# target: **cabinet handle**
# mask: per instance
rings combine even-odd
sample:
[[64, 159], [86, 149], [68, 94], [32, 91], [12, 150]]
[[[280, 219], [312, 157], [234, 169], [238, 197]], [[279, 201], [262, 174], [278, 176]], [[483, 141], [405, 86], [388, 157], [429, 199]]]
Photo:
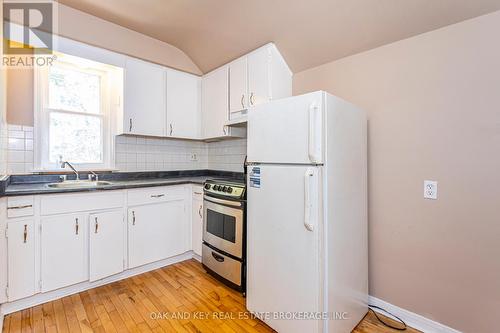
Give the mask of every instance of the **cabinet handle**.
[[97, 216], [96, 218], [95, 216], [95, 234], [99, 233], [98, 232], [99, 225], [98, 220]]
[[214, 252], [212, 252], [212, 255], [215, 260], [219, 262], [224, 262], [224, 257], [221, 256]]
[[204, 193], [198, 192], [194, 192], [194, 194], [198, 195], [202, 195]]
[[202, 212], [201, 214], [202, 206], [203, 205], [200, 205], [198, 213], [200, 217], [201, 219], [202, 217]]
[[23, 205], [21, 206], [10, 207], [6, 208], [9, 210], [13, 210], [22, 209], [34, 207], [31, 205]]
[[135, 211], [132, 211], [133, 218], [132, 221], [132, 225], [134, 225], [135, 227], [136, 221]]
[[24, 243], [27, 243], [27, 237], [28, 233], [27, 229], [27, 225], [25, 223], [24, 227], [23, 240]]
[[172, 136], [173, 131], [173, 127], [171, 122], [170, 124], [170, 136]]
[[79, 220], [77, 217], [75, 220], [75, 234], [78, 235], [79, 233]]
[[224, 124], [223, 129], [223, 134], [226, 135], [227, 134], [226, 131], [226, 127]]
[[242, 108], [245, 108], [244, 101], [244, 99], [245, 95], [243, 94], [242, 93], [241, 102]]
[[151, 195], [151, 198], [160, 198], [165, 196], [165, 194], [161, 194], [157, 195]]
[[132, 132], [133, 125], [132, 120], [132, 118], [130, 118], [129, 121], [129, 132]]
[[254, 95], [253, 91], [250, 95], [250, 103], [253, 107], [254, 103]]

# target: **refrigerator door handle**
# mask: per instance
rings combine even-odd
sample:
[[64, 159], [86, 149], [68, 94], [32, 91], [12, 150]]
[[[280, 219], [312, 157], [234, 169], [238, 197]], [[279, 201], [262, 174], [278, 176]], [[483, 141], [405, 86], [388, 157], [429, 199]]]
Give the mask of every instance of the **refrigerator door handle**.
[[308, 152], [309, 158], [311, 163], [320, 163], [320, 145], [321, 135], [320, 128], [318, 128], [319, 120], [319, 116], [320, 114], [318, 104], [314, 103], [309, 106], [309, 129]]
[[305, 228], [309, 231], [314, 231], [314, 227], [311, 220], [312, 203], [311, 196], [311, 180], [314, 176], [314, 172], [312, 168], [308, 168], [306, 171], [304, 178], [305, 183], [304, 204], [304, 224]]

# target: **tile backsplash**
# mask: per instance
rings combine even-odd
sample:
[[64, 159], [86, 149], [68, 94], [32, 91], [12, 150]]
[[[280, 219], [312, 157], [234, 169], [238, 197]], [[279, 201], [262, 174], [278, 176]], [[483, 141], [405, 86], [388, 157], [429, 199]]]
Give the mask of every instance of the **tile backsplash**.
[[34, 166], [33, 161], [34, 156], [33, 152], [34, 148], [33, 131], [33, 127], [28, 126], [8, 125], [7, 128], [4, 149], [6, 153], [6, 162], [7, 160], [6, 168], [7, 174], [20, 174], [32, 172]]
[[243, 164], [245, 160], [247, 149], [247, 139], [238, 139], [236, 140], [229, 140], [207, 143], [208, 157], [208, 169], [227, 171], [243, 172]]
[[246, 139], [231, 140], [209, 143], [194, 141], [159, 138], [148, 138], [129, 136], [118, 136], [116, 139], [115, 151], [116, 155], [116, 167], [121, 171], [164, 171], [196, 169], [209, 169], [227, 171], [243, 172], [243, 165], [246, 154]]
[[[115, 167], [120, 171], [163, 171], [209, 169], [227, 171], [242, 172], [244, 160], [246, 155], [246, 139], [228, 140], [208, 143], [197, 141], [160, 138], [150, 138], [131, 136], [117, 136], [115, 142]], [[0, 131], [0, 144], [6, 158], [6, 174], [24, 174], [33, 172], [34, 166], [34, 144], [33, 127], [13, 125], [7, 125], [4, 131]]]
[[157, 138], [149, 138], [130, 136], [116, 136], [115, 152], [116, 156], [115, 162], [116, 168], [122, 171], [164, 171], [194, 169], [205, 169], [208, 161], [206, 143], [193, 141], [169, 139]]

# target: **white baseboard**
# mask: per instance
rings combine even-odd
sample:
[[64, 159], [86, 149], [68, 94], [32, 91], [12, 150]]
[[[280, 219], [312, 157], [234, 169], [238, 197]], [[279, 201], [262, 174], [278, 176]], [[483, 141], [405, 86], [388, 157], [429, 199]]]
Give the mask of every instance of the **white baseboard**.
[[[101, 280], [93, 282], [85, 282], [45, 293], [40, 293], [30, 297], [8, 303], [5, 303], [0, 306], [0, 315], [3, 321], [3, 316], [15, 312], [32, 307], [61, 298], [70, 295], [94, 288], [144, 273], [190, 259], [200, 257], [190, 251], [183, 254], [163, 260], [135, 268], [127, 270], [123, 272]], [[2, 329], [0, 325], [0, 333]]]
[[202, 260], [201, 256], [193, 252], [192, 258], [200, 262], [200, 264]]
[[[427, 333], [462, 333], [459, 331], [442, 324], [429, 319], [422, 316], [399, 307], [391, 304], [372, 296], [369, 296], [369, 304], [374, 305], [380, 307], [397, 316], [403, 320], [407, 325], [417, 330]], [[384, 312], [377, 309], [372, 309], [385, 316], [388, 314]]]

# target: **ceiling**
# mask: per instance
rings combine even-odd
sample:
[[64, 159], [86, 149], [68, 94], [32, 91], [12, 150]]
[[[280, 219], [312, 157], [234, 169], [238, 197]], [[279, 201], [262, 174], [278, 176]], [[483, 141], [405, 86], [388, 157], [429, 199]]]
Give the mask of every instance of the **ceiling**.
[[334, 60], [487, 13], [500, 10], [500, 0], [105, 0], [58, 0], [61, 3], [174, 45], [186, 53], [198, 66], [205, 73], [270, 41], [275, 42], [294, 73]]

